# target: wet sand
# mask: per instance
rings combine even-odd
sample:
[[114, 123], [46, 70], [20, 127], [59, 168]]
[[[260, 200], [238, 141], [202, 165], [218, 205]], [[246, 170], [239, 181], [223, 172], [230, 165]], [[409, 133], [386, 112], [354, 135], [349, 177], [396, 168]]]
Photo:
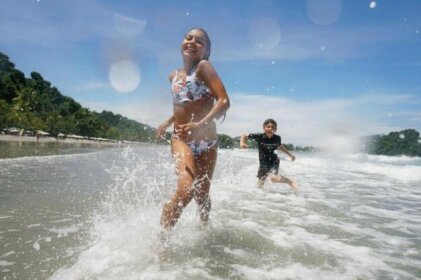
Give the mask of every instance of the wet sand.
[[4, 141], [25, 142], [37, 142], [41, 143], [56, 142], [74, 144], [80, 143], [81, 144], [90, 144], [97, 145], [112, 146], [116, 146], [124, 144], [123, 142], [114, 142], [98, 141], [83, 139], [72, 139], [68, 138], [62, 139], [61, 138], [57, 139], [53, 137], [40, 137], [38, 140], [36, 136], [24, 136], [4, 135], [0, 135], [0, 141]]
[[34, 156], [42, 156], [81, 153], [87, 153], [97, 151], [101, 149], [116, 148], [120, 148], [129, 145], [129, 143], [119, 142], [111, 142], [82, 139], [57, 139], [53, 137], [41, 137], [37, 140], [37, 136], [24, 136], [0, 135], [0, 159], [11, 158]]

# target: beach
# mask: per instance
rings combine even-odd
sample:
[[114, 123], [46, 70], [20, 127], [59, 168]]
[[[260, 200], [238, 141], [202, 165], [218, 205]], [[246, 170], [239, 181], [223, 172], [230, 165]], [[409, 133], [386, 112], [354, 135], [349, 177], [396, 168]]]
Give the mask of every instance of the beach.
[[12, 158], [36, 156], [43, 156], [67, 154], [80, 153], [87, 153], [96, 151], [101, 149], [118, 148], [123, 147], [128, 145], [128, 143], [120, 142], [113, 142], [97, 141], [85, 139], [74, 139], [70, 138], [62, 139], [58, 139], [51, 137], [41, 137], [38, 139], [34, 136], [24, 136], [4, 135], [0, 135], [0, 159], [5, 158]]
[[6, 135], [0, 134], [0, 141], [26, 142], [32, 142], [47, 143], [56, 142], [74, 144], [80, 143], [81, 144], [104, 145], [111, 146], [109, 145], [114, 146], [124, 144], [124, 143], [100, 141], [91, 140], [87, 139], [62, 138], [46, 137], [39, 137], [38, 140], [36, 136], [30, 136]]
[[[163, 205], [174, 191], [176, 179], [170, 147], [147, 144], [113, 148], [91, 149], [73, 147], [70, 154], [0, 159], [0, 240], [0, 276], [7, 279], [264, 279], [417, 279], [421, 276], [420, 239], [421, 219], [417, 209], [421, 209], [421, 158], [393, 157], [356, 154], [333, 157], [317, 153], [296, 153], [297, 159], [292, 163], [281, 156], [280, 173], [296, 179], [299, 187], [298, 194], [293, 194], [288, 186], [267, 183], [263, 190], [257, 188], [258, 153], [254, 151], [220, 149], [211, 189], [212, 207], [209, 226], [204, 228], [200, 226], [196, 203], [190, 203], [169, 237], [166, 247], [159, 249], [160, 216]], [[33, 149], [57, 149], [61, 143], [47, 143], [4, 141], [0, 143], [28, 145]]]

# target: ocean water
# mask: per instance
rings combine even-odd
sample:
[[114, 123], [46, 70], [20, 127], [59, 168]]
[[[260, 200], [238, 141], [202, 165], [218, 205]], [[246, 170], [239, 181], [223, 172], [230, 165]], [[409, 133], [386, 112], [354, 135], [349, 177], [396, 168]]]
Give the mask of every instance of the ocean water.
[[210, 225], [201, 227], [194, 200], [186, 209], [163, 247], [158, 240], [159, 220], [163, 204], [174, 191], [176, 179], [169, 147], [144, 145], [80, 153], [0, 159], [0, 279], [421, 279], [421, 158], [376, 156], [361, 154], [337, 156], [309, 153], [296, 153], [297, 159], [294, 163], [281, 156], [281, 173], [298, 181], [299, 191], [295, 196], [286, 185], [266, 184], [264, 190], [256, 188], [257, 152], [253, 150], [219, 150], [217, 166], [211, 189], [212, 207]]

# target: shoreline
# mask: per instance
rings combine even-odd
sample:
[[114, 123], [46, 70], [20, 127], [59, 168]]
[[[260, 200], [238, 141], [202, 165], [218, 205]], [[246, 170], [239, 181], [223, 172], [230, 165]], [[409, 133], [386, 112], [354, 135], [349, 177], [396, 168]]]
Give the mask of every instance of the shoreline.
[[23, 142], [46, 143], [52, 143], [56, 142], [57, 143], [80, 144], [100, 145], [103, 146], [116, 146], [127, 145], [127, 143], [121, 142], [103, 142], [91, 140], [83, 139], [57, 139], [53, 137], [40, 137], [38, 140], [36, 136], [24, 136], [4, 135], [0, 135], [0, 141], [11, 142]]

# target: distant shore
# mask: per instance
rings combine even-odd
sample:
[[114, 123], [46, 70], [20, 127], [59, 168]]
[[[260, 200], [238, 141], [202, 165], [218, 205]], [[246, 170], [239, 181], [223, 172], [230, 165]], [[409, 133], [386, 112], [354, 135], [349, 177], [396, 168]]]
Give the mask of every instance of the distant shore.
[[61, 139], [57, 139], [53, 137], [39, 137], [39, 139], [38, 140], [36, 136], [24, 136], [4, 135], [0, 135], [0, 141], [4, 141], [25, 142], [40, 142], [38, 143], [56, 142], [74, 144], [90, 144], [94, 145], [115, 146], [120, 146], [126, 144], [122, 142], [120, 143], [113, 142], [97, 141], [96, 141], [84, 139], [71, 139], [67, 138]]

